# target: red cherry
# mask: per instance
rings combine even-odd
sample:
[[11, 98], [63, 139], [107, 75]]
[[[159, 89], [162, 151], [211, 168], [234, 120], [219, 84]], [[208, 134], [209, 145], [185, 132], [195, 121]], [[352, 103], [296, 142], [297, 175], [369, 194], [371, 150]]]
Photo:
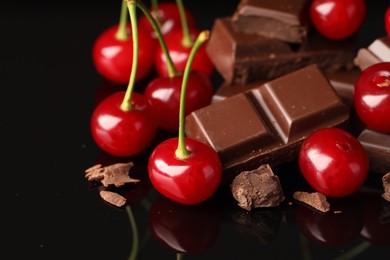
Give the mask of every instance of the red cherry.
[[389, 6], [386, 11], [385, 16], [385, 29], [388, 36], [390, 36], [390, 6]]
[[331, 39], [343, 39], [353, 35], [359, 29], [365, 18], [366, 14], [366, 6], [364, 0], [345, 0], [341, 1], [337, 0], [312, 0], [310, 7], [310, 17], [315, 28], [323, 35]]
[[[133, 50], [131, 30], [131, 24], [127, 22], [128, 40], [121, 40], [116, 37], [119, 25], [114, 25], [105, 30], [104, 32], [99, 35], [94, 44], [92, 53], [94, 65], [99, 73], [106, 79], [119, 84], [124, 84], [128, 83], [132, 66], [133, 54]], [[147, 76], [153, 67], [154, 50], [156, 47], [155, 41], [150, 41], [150, 37], [141, 31], [138, 35], [139, 41], [139, 52], [138, 65], [136, 77], [136, 80], [140, 80]]]
[[355, 83], [354, 96], [354, 104], [356, 112], [364, 124], [369, 128], [375, 131], [385, 133], [390, 133], [390, 122], [389, 118], [390, 112], [390, 62], [381, 62], [370, 66], [363, 70]]
[[[149, 10], [154, 18], [159, 22], [161, 33], [164, 35], [170, 34], [169, 33], [174, 30], [181, 30], [182, 28], [180, 15], [178, 7], [175, 2], [161, 2], [163, 3], [158, 3], [157, 12], [151, 9]], [[149, 31], [152, 38], [157, 40], [157, 37], [146, 15], [140, 17], [138, 24], [139, 24], [139, 28], [142, 28], [142, 30]], [[195, 21], [190, 11], [186, 8], [186, 17], [189, 28], [196, 28]]]
[[300, 169], [304, 177], [313, 189], [329, 197], [344, 197], [350, 195], [358, 190], [362, 185], [366, 179], [368, 172], [369, 162], [367, 153], [359, 141], [351, 134], [343, 130], [336, 128], [323, 128], [312, 133], [304, 140], [300, 149], [298, 160]]
[[125, 91], [121, 91], [110, 95], [98, 104], [92, 114], [90, 125], [93, 138], [96, 143], [101, 149], [109, 154], [116, 156], [125, 157], [132, 156], [139, 153], [148, 147], [155, 135], [157, 128], [150, 105], [144, 96], [137, 93], [132, 93], [132, 110], [128, 111], [123, 111], [120, 107], [125, 95]]
[[[183, 37], [183, 33], [182, 30], [174, 30], [169, 34], [164, 37], [171, 58], [177, 70], [182, 72], [185, 68], [192, 46], [185, 46], [182, 41]], [[204, 72], [207, 76], [211, 76], [211, 75], [214, 70], [214, 66], [209, 57], [206, 51], [205, 46], [201, 46], [197, 52], [194, 58], [191, 69], [194, 70], [198, 70]], [[158, 74], [163, 77], [169, 77], [168, 68], [166, 62], [166, 57], [161, 46], [157, 46], [154, 63]], [[199, 33], [199, 31], [193, 29], [189, 31], [191, 35], [194, 39]]]
[[167, 247], [178, 253], [193, 254], [198, 254], [206, 251], [212, 247], [218, 239], [219, 231], [219, 223], [218, 214], [215, 206], [205, 202], [200, 204], [191, 206], [179, 204], [167, 198], [160, 196], [153, 204], [149, 212], [149, 226], [151, 233], [155, 239]]
[[[163, 129], [174, 131], [178, 131], [179, 123], [180, 94], [183, 77], [184, 76], [180, 75], [172, 78], [164, 77], [159, 77], [150, 82], [146, 88], [144, 94], [151, 104], [156, 113], [157, 123]], [[213, 89], [212, 84], [208, 76], [199, 71], [192, 71], [189, 76], [187, 86], [187, 92], [185, 114], [186, 115], [195, 110], [210, 104], [213, 93]]]
[[178, 138], [172, 138], [164, 141], [155, 147], [149, 159], [148, 168], [149, 176], [154, 187], [163, 195], [178, 203], [191, 205], [200, 203], [206, 200], [215, 193], [221, 181], [222, 173], [221, 175], [222, 168], [220, 160], [217, 154], [212, 148], [205, 144], [190, 138], [185, 138], [186, 147], [190, 152], [189, 157], [182, 159], [177, 157], [175, 153], [178, 146]]

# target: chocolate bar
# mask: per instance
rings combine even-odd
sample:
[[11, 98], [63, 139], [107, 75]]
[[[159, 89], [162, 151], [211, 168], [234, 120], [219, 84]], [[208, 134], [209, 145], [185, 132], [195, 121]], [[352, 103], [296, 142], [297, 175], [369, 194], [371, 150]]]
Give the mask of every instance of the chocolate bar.
[[227, 83], [233, 85], [240, 85], [262, 80], [274, 79], [287, 73], [304, 67], [310, 64], [315, 63], [326, 73], [344, 69], [348, 70], [354, 67], [353, 60], [356, 54], [355, 45], [355, 38], [350, 38], [345, 40], [333, 41], [325, 38], [318, 33], [313, 32], [306, 41], [298, 46], [291, 45], [286, 42], [261, 36], [256, 34], [250, 34], [234, 30], [232, 24], [230, 17], [216, 18], [211, 31], [210, 38], [206, 46], [206, 50], [216, 69]]
[[390, 135], [381, 133], [367, 129], [364, 129], [357, 138], [362, 144], [368, 154], [370, 163], [370, 171], [382, 174], [384, 174], [390, 171]]
[[375, 40], [366, 48], [360, 48], [358, 51], [356, 56], [354, 60], [355, 65], [359, 67], [362, 70], [374, 64], [381, 62], [389, 62], [390, 60], [390, 37], [386, 36], [379, 38]]
[[349, 114], [348, 109], [337, 94], [324, 74], [316, 64], [308, 65], [308, 66], [267, 82], [256, 88], [235, 95], [192, 112], [186, 117], [185, 130], [186, 136], [198, 140], [207, 144], [215, 150], [221, 158], [224, 174], [228, 179], [245, 170], [252, 170], [263, 164], [268, 164], [272, 167], [293, 160], [297, 158], [299, 148], [303, 140], [313, 131], [325, 127], [348, 127]]
[[288, 1], [284, 0], [241, 0], [235, 12], [232, 17], [232, 21], [235, 28], [240, 31], [248, 33], [255, 33], [266, 37], [288, 42], [293, 43], [302, 43], [306, 37], [308, 29], [308, 10], [306, 0], [292, 0]]
[[226, 82], [223, 82], [218, 88], [213, 95], [211, 102], [212, 103], [214, 103], [222, 100], [232, 96], [259, 86], [265, 82], [267, 81], [257, 81], [259, 82], [248, 83], [250, 84], [237, 85], [233, 85], [235, 86], [230, 85]]

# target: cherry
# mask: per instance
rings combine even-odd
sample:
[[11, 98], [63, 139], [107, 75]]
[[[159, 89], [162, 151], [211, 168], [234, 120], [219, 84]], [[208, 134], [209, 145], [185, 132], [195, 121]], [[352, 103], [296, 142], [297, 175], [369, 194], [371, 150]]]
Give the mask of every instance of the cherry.
[[219, 231], [219, 223], [218, 214], [214, 205], [206, 202], [199, 204], [190, 206], [177, 203], [163, 196], [159, 196], [150, 208], [148, 220], [149, 228], [154, 238], [165, 246], [180, 254], [199, 254], [206, 251], [212, 247], [218, 239]]
[[152, 152], [149, 158], [148, 165], [149, 176], [155, 189], [168, 198], [182, 204], [197, 204], [206, 200], [214, 194], [218, 188], [222, 177], [222, 167], [220, 159], [215, 150], [203, 143], [190, 138], [185, 138], [184, 128], [186, 92], [187, 82], [194, 55], [204, 41], [208, 39], [209, 35], [209, 31], [202, 31], [195, 42], [184, 72], [180, 100], [179, 123], [179, 133], [177, 138], [171, 138], [164, 141], [157, 145]]
[[[165, 35], [169, 34], [172, 30], [181, 30], [182, 27], [180, 13], [177, 4], [173, 2], [164, 2], [156, 4], [156, 6], [153, 6], [153, 0], [152, 3], [152, 8], [148, 11], [150, 11], [151, 15], [156, 19], [159, 25], [162, 34]], [[157, 40], [157, 36], [152, 26], [151, 25], [147, 16], [143, 15], [139, 20], [139, 27], [146, 31], [150, 31], [150, 35], [152, 38]], [[189, 28], [196, 28], [195, 21], [191, 12], [187, 9], [185, 9], [185, 13], [187, 20]]]
[[342, 129], [336, 128], [322, 128], [310, 134], [303, 142], [299, 152], [298, 161], [300, 169], [304, 177], [313, 189], [329, 197], [344, 197], [350, 195], [358, 190], [362, 185], [367, 177], [369, 165], [368, 155], [363, 147], [356, 137]]
[[381, 62], [370, 66], [363, 70], [355, 82], [354, 95], [354, 104], [356, 112], [361, 120], [366, 126], [366, 127], [378, 132], [386, 133], [390, 133], [390, 122], [389, 118], [390, 110], [390, 62]]
[[390, 36], [390, 5], [386, 10], [385, 15], [385, 19], [384, 21], [385, 25], [385, 29], [388, 36]]
[[[106, 79], [119, 84], [124, 84], [128, 83], [130, 74], [132, 68], [133, 52], [132, 44], [133, 40], [131, 33], [131, 24], [127, 22], [126, 8], [127, 9], [125, 1], [122, 4], [121, 16], [119, 24], [114, 25], [108, 28], [101, 33], [96, 40], [93, 46], [92, 54], [93, 62], [98, 73]], [[138, 34], [140, 47], [138, 55], [139, 59], [136, 77], [137, 81], [146, 77], [153, 68], [154, 50], [156, 47], [155, 41], [150, 41], [150, 36], [144, 33]]]
[[366, 9], [365, 0], [345, 0], [341, 1], [337, 0], [313, 0], [310, 5], [310, 18], [315, 28], [324, 36], [335, 40], [344, 39], [354, 34], [359, 29], [365, 18], [366, 14]]
[[90, 125], [93, 138], [97, 145], [103, 150], [111, 155], [125, 157], [132, 156], [141, 152], [151, 143], [157, 130], [157, 126], [149, 103], [143, 95], [137, 93], [133, 93], [134, 84], [138, 66], [138, 32], [136, 18], [136, 6], [134, 1], [128, 1], [127, 4], [132, 22], [132, 29], [134, 57], [132, 63], [129, 83], [126, 91], [115, 92], [100, 102], [95, 108], [92, 115]]

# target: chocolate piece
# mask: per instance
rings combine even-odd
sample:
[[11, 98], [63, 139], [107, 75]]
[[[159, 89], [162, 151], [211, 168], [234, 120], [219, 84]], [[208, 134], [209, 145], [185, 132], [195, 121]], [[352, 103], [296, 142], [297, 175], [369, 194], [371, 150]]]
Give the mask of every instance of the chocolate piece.
[[222, 100], [245, 91], [251, 90], [251, 89], [259, 86], [266, 82], [267, 81], [258, 81], [260, 82], [255, 82], [247, 84], [239, 85], [233, 85], [235, 86], [230, 85], [226, 82], [223, 82], [221, 86], [216, 90], [212, 98], [211, 104]]
[[366, 48], [360, 48], [357, 53], [357, 55], [354, 60], [355, 65], [356, 65], [362, 70], [363, 70], [372, 65], [381, 62], [389, 62], [390, 60], [390, 37], [386, 36], [378, 38], [374, 41]]
[[118, 187], [125, 185], [127, 183], [136, 183], [141, 180], [131, 178], [129, 175], [129, 170], [135, 165], [131, 162], [126, 163], [118, 163], [103, 167], [99, 164], [89, 168], [85, 171], [86, 175], [85, 176], [88, 181], [100, 181], [106, 188], [110, 185], [114, 185]]
[[293, 43], [302, 43], [306, 37], [308, 28], [308, 18], [306, 0], [292, 0], [288, 1], [284, 0], [241, 0], [235, 12], [232, 17], [233, 24], [236, 29], [248, 33], [255, 33], [263, 36]]
[[328, 212], [330, 209], [330, 205], [327, 201], [326, 196], [321, 193], [317, 192], [308, 193], [308, 192], [297, 191], [293, 193], [293, 197], [294, 199], [304, 203], [322, 212]]
[[350, 38], [346, 40], [334, 41], [325, 38], [318, 33], [313, 32], [306, 41], [297, 48], [295, 48], [285, 42], [264, 37], [259, 35], [240, 32], [233, 29], [231, 21], [229, 17], [217, 18], [214, 22], [210, 37], [206, 46], [206, 50], [216, 69], [228, 84], [235, 85], [240, 85], [258, 81], [272, 79], [306, 66], [315, 63], [326, 73], [332, 72], [343, 69], [350, 69], [354, 67], [353, 60], [356, 54], [354, 43], [354, 39]]
[[390, 172], [389, 172], [384, 175], [383, 174], [382, 180], [384, 191], [384, 193], [382, 195], [383, 198], [390, 202]]
[[122, 207], [126, 203], [126, 199], [124, 197], [117, 193], [111, 191], [107, 191], [103, 190], [99, 192], [99, 194], [103, 200], [113, 205], [118, 207]]
[[249, 211], [253, 208], [268, 207], [274, 207], [279, 205], [285, 198], [282, 190], [278, 176], [273, 173], [271, 167], [268, 165], [261, 165], [260, 167], [254, 170], [248, 171], [244, 171], [237, 175], [234, 179], [231, 184], [231, 190], [234, 198], [237, 200], [240, 207]]
[[370, 171], [378, 173], [383, 174], [390, 171], [390, 135], [388, 134], [381, 133], [367, 129], [365, 129], [359, 134], [358, 139], [361, 143], [367, 152], [369, 157], [370, 167]]
[[278, 165], [296, 159], [300, 145], [307, 135], [318, 129], [325, 127], [347, 127], [349, 117], [347, 108], [316, 64], [313, 64], [285, 75], [244, 93], [240, 93], [192, 112], [186, 117], [185, 130], [187, 136], [208, 144], [217, 152], [222, 161], [223, 169], [226, 174], [231, 173], [235, 175], [242, 171], [255, 169], [262, 164]]

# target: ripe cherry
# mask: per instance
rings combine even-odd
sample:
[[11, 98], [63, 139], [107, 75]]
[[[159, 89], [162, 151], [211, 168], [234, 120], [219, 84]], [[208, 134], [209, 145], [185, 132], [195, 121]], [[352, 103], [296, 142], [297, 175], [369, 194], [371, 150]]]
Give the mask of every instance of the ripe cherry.
[[385, 17], [384, 21], [385, 25], [385, 29], [388, 36], [390, 36], [390, 6], [389, 6], [386, 11], [385, 13]]
[[[157, 4], [157, 6], [152, 6], [149, 11], [154, 18], [155, 18], [159, 25], [162, 34], [165, 35], [169, 34], [172, 30], [181, 30], [182, 27], [180, 13], [177, 4], [174, 2], [162, 2]], [[147, 16], [144, 15], [139, 18], [139, 28], [143, 28], [143, 30], [149, 31], [152, 38], [157, 40], [157, 36], [152, 27]], [[189, 28], [196, 28], [195, 21], [191, 12], [187, 9], [185, 9], [185, 13], [187, 20]]]
[[344, 130], [337, 128], [323, 128], [310, 134], [303, 142], [300, 149], [298, 159], [300, 169], [304, 177], [313, 189], [329, 197], [344, 197], [350, 195], [358, 190], [362, 185], [366, 179], [368, 173], [369, 163], [368, 156], [365, 150], [359, 141], [351, 134]]
[[184, 127], [186, 92], [187, 82], [193, 57], [199, 47], [208, 37], [208, 31], [203, 31], [196, 40], [186, 67], [184, 71], [180, 100], [179, 123], [179, 131], [178, 138], [174, 138], [168, 139], [157, 145], [149, 157], [148, 168], [149, 176], [155, 189], [168, 198], [182, 204], [197, 204], [206, 200], [214, 194], [218, 188], [222, 177], [222, 167], [220, 159], [215, 150], [203, 143], [190, 138], [185, 138]]
[[337, 40], [346, 38], [353, 35], [359, 29], [365, 18], [366, 14], [366, 9], [365, 0], [345, 0], [341, 1], [337, 0], [313, 0], [310, 5], [310, 18], [315, 28], [323, 35], [331, 39]]
[[384, 133], [390, 133], [390, 122], [389, 118], [390, 112], [390, 62], [381, 62], [370, 66], [363, 70], [355, 83], [354, 96], [354, 104], [356, 112], [363, 123], [372, 130]]
[[[128, 83], [130, 74], [132, 68], [133, 52], [133, 39], [131, 33], [131, 24], [127, 22], [126, 4], [123, 0], [121, 16], [119, 24], [111, 26], [101, 33], [96, 40], [93, 46], [92, 54], [93, 62], [98, 72], [106, 79], [119, 84], [124, 84]], [[155, 41], [150, 41], [150, 36], [141, 31], [138, 35], [139, 45], [139, 59], [136, 77], [137, 81], [144, 78], [149, 74], [153, 67], [154, 51], [156, 47]]]
[[92, 135], [97, 145], [103, 150], [111, 155], [125, 157], [132, 156], [141, 152], [150, 144], [154, 137], [157, 130], [157, 126], [149, 103], [145, 97], [137, 93], [133, 93], [134, 84], [138, 65], [138, 32], [136, 18], [136, 4], [130, 0], [127, 4], [132, 22], [132, 28], [134, 56], [132, 63], [129, 83], [126, 91], [122, 91], [112, 94], [100, 102], [95, 108], [92, 115], [90, 124]]

